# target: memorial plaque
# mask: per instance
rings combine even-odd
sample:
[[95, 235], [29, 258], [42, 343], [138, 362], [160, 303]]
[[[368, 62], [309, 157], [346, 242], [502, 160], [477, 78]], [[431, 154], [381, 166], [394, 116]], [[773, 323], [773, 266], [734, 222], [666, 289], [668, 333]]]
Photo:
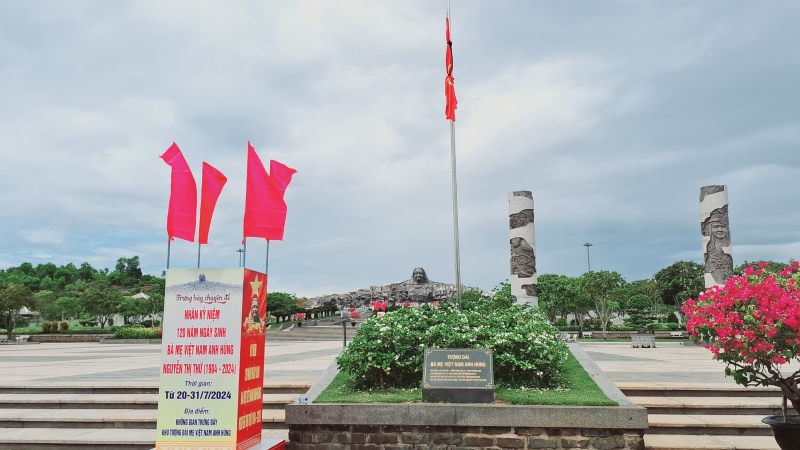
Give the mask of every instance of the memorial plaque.
[[480, 403], [492, 403], [494, 399], [493, 368], [493, 357], [492, 350], [486, 349], [425, 349], [422, 396], [425, 402]]

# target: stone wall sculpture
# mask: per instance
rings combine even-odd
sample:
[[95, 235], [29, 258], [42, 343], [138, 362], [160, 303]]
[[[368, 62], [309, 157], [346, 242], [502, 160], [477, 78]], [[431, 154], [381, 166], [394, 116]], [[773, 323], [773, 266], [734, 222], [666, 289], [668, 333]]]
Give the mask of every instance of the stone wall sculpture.
[[536, 289], [537, 284], [535, 246], [534, 211], [534, 205], [531, 191], [515, 191], [508, 194], [509, 202], [510, 254], [510, 282], [512, 295], [517, 303], [527, 303], [534, 306], [538, 305]]
[[729, 224], [727, 187], [723, 185], [713, 185], [700, 188], [700, 219], [705, 270], [704, 279], [706, 288], [716, 285], [723, 285], [733, 274], [733, 268], [732, 249]]
[[[456, 297], [456, 289], [454, 284], [433, 281], [428, 278], [425, 269], [418, 267], [413, 270], [411, 279], [384, 285], [378, 285], [348, 293], [327, 295], [312, 298], [307, 301], [307, 307], [326, 306], [336, 306], [343, 308], [367, 306], [374, 301], [384, 301], [390, 306], [409, 305], [411, 306], [435, 302], [446, 302]], [[481, 291], [483, 297], [491, 297], [491, 292]]]

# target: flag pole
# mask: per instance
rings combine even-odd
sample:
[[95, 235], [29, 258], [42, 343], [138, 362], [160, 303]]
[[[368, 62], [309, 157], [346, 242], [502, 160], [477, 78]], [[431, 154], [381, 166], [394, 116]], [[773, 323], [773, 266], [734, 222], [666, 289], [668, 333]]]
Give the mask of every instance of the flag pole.
[[242, 262], [242, 266], [243, 268], [246, 267], [246, 237], [244, 237], [242, 242], [243, 242]]
[[197, 264], [197, 268], [200, 268], [200, 261], [201, 245], [198, 239], [198, 253]]
[[[458, 310], [461, 311], [461, 298], [462, 290], [460, 274], [460, 258], [459, 239], [458, 216], [457, 193], [456, 160], [455, 131], [454, 124], [454, 120], [450, 120], [451, 159], [453, 219], [454, 235], [455, 263], [456, 294]], [[450, 19], [450, 0], [447, 0], [447, 18], [448, 22], [453, 23]], [[452, 45], [449, 41], [447, 45]]]
[[269, 254], [270, 242], [271, 241], [267, 240], [266, 255], [265, 270], [265, 274], [268, 274], [268, 270]]
[[170, 258], [171, 240], [172, 240], [171, 236], [168, 236], [168, 244], [167, 261], [166, 268], [169, 269], [170, 262]]

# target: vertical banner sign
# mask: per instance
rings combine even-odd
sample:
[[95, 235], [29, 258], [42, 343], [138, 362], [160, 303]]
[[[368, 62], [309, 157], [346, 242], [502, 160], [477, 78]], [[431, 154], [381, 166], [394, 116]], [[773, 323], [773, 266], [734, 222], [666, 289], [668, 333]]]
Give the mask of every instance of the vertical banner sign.
[[261, 444], [263, 371], [266, 322], [267, 275], [244, 268], [231, 269], [175, 269], [167, 271], [165, 298], [156, 445], [156, 450], [244, 450], [257, 447]]

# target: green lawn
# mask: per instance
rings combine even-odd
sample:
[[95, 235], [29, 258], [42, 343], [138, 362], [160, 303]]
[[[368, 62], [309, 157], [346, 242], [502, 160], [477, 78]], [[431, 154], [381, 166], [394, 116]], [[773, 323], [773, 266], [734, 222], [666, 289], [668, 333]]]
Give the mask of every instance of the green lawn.
[[[495, 392], [495, 401], [502, 403], [533, 405], [611, 406], [617, 406], [618, 402], [608, 399], [592, 379], [583, 369], [571, 353], [564, 367], [564, 376], [562, 382], [565, 388], [550, 390], [523, 390], [498, 388]], [[366, 391], [356, 391], [346, 373], [340, 372], [331, 383], [313, 402], [318, 403], [399, 403], [422, 402], [422, 393], [420, 388], [410, 389], [390, 389]]]

